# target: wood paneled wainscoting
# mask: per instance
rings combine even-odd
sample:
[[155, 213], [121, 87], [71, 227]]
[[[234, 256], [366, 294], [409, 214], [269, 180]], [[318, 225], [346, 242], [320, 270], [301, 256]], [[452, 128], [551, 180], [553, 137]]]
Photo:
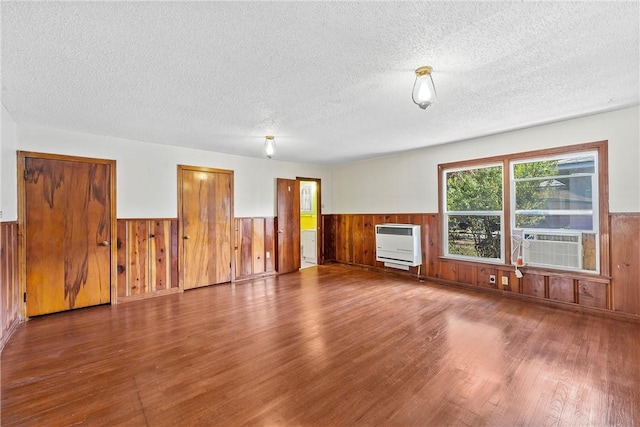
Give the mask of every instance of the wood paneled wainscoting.
[[19, 310], [20, 294], [18, 276], [18, 251], [17, 222], [2, 222], [0, 225], [0, 327], [0, 351], [2, 350], [14, 331], [20, 321]]
[[[117, 303], [179, 292], [178, 272], [178, 219], [159, 219], [117, 219], [117, 248], [118, 260]], [[234, 218], [236, 237], [236, 275], [234, 280], [275, 274], [275, 217], [270, 217]]]
[[118, 271], [117, 290], [118, 302], [122, 302], [170, 293], [179, 292], [178, 279], [177, 255], [178, 247], [178, 219], [117, 219], [117, 265]]
[[275, 274], [276, 247], [275, 230], [275, 217], [247, 217], [243, 218], [235, 218], [236, 248], [235, 247], [236, 279], [244, 279], [266, 275], [271, 275]]
[[[420, 271], [415, 267], [411, 268], [409, 274], [436, 279], [444, 283], [469, 286], [481, 289], [510, 294], [533, 300], [537, 299], [557, 303], [564, 303], [568, 307], [581, 307], [591, 310], [614, 311], [640, 318], [640, 214], [611, 214], [610, 244], [611, 276], [552, 270], [529, 267], [521, 269], [524, 275], [521, 279], [516, 277], [512, 266], [501, 264], [487, 264], [441, 258], [441, 236], [438, 213], [421, 214], [337, 214], [323, 215], [323, 260], [384, 269], [402, 274], [408, 273], [384, 267], [382, 263], [375, 261], [375, 224], [398, 223], [421, 225], [422, 265]], [[495, 275], [495, 282], [489, 279]], [[503, 285], [503, 277], [507, 284]]]
[[640, 213], [618, 214], [610, 214], [611, 224], [611, 268], [613, 295], [613, 309], [620, 312], [636, 314], [640, 316]]
[[[437, 214], [331, 214], [322, 216], [323, 226], [323, 234], [322, 249], [323, 261], [336, 261], [342, 263], [384, 268], [383, 263], [376, 261], [375, 234], [375, 226], [379, 224], [392, 223], [415, 224], [421, 226], [422, 261], [420, 276], [434, 276], [438, 266], [438, 244], [439, 238]], [[418, 274], [418, 267], [410, 267], [410, 273]]]

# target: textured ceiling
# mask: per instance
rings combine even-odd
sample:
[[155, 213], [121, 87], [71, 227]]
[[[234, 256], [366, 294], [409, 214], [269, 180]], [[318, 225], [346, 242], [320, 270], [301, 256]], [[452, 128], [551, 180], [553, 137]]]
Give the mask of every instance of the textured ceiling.
[[[365, 2], [2, 2], [2, 102], [17, 122], [242, 155], [260, 157], [265, 134], [276, 135], [277, 159], [329, 165], [484, 135], [640, 104], [640, 2]], [[415, 68], [431, 64], [439, 101], [424, 112], [410, 101]]]

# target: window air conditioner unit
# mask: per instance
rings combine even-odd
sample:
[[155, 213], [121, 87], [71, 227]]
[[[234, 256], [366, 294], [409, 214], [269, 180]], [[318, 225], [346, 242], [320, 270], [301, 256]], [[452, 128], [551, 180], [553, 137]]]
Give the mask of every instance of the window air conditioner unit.
[[554, 267], [574, 269], [582, 269], [583, 254], [582, 243], [582, 233], [578, 232], [539, 230], [523, 230], [523, 242], [522, 246], [524, 262], [527, 264], [531, 264]]
[[383, 262], [385, 266], [399, 269], [408, 270], [412, 266], [418, 266], [422, 263], [420, 226], [408, 224], [383, 224], [375, 226], [376, 238], [376, 260]]

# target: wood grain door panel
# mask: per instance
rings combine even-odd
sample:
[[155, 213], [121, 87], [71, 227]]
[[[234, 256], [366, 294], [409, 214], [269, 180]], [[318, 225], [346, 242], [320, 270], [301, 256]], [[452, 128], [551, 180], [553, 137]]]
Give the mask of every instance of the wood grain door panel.
[[296, 271], [301, 267], [300, 246], [300, 196], [299, 181], [277, 178], [277, 214], [278, 218], [277, 243], [278, 253], [277, 258], [278, 262], [277, 269], [278, 273], [287, 273]]
[[232, 189], [232, 175], [230, 171], [217, 171], [200, 168], [190, 169], [186, 167], [181, 167], [181, 206], [182, 252], [183, 260], [182, 265], [183, 289], [188, 289], [227, 282], [231, 281]]
[[110, 164], [90, 162], [26, 157], [25, 161], [24, 188], [25, 212], [25, 251], [27, 306], [27, 316], [33, 316], [106, 303], [110, 301], [111, 283], [111, 213]]

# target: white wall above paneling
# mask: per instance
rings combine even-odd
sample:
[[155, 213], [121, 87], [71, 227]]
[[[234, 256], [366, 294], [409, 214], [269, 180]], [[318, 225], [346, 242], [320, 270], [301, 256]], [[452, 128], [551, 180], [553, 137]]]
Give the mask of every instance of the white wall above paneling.
[[416, 150], [382, 158], [372, 159], [334, 167], [332, 200], [334, 213], [438, 212], [438, 164], [589, 142], [609, 140], [609, 208], [611, 212], [640, 212], [640, 111], [639, 107], [627, 109], [504, 133], [496, 135]]
[[[239, 156], [187, 148], [65, 131], [35, 126], [18, 126], [18, 150], [117, 160], [117, 218], [177, 218], [177, 164], [234, 170], [234, 212], [236, 217], [275, 216], [275, 178], [313, 177], [322, 179], [324, 209], [330, 211], [331, 171], [326, 167]], [[15, 152], [12, 159], [15, 164]]]
[[2, 217], [0, 221], [13, 221], [17, 220], [17, 186], [16, 182], [17, 166], [16, 158], [17, 142], [17, 125], [11, 116], [3, 106], [1, 106], [1, 125], [0, 148], [0, 209], [2, 212]]
[[178, 147], [24, 125], [16, 125], [3, 110], [2, 167], [2, 206], [6, 220], [16, 219], [16, 149], [79, 156], [113, 159], [117, 161], [117, 208], [119, 218], [177, 217], [177, 164], [184, 164], [234, 170], [236, 216], [275, 216], [275, 178], [318, 177], [322, 180], [323, 213], [438, 212], [437, 164], [602, 140], [609, 140], [609, 206], [611, 212], [640, 212], [640, 108], [627, 109], [460, 142], [411, 151], [391, 156], [336, 166], [332, 168], [231, 155]]

